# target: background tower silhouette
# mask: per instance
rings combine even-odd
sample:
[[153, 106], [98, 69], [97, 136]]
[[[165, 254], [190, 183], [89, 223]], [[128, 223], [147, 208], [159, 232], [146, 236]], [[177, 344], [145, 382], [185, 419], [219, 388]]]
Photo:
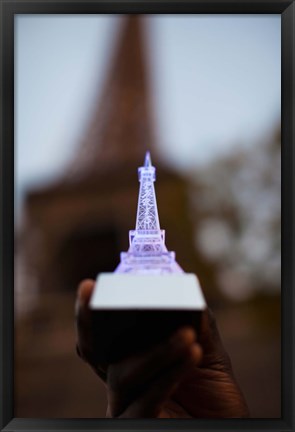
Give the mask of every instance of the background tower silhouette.
[[110, 64], [106, 71], [105, 83], [80, 143], [78, 150], [74, 157], [67, 174], [73, 180], [87, 176], [95, 177], [103, 172], [112, 169], [119, 169], [127, 163], [138, 164], [147, 150], [151, 150], [156, 154], [156, 148], [151, 101], [150, 85], [146, 52], [146, 46], [144, 22], [140, 16], [132, 15], [123, 21], [120, 30], [121, 34], [112, 56]]

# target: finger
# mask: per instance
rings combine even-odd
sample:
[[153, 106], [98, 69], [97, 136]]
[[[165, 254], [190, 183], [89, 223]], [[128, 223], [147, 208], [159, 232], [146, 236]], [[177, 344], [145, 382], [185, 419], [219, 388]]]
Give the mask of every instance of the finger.
[[80, 283], [77, 290], [77, 296], [75, 308], [76, 313], [77, 339], [76, 350], [78, 355], [89, 364], [99, 377], [105, 382], [106, 380], [106, 373], [104, 369], [100, 367], [95, 360], [94, 348], [94, 338], [92, 320], [91, 312], [89, 308], [89, 302], [94, 289], [95, 281], [88, 279]]
[[232, 370], [231, 366], [231, 362], [229, 357], [225, 349], [217, 326], [216, 319], [212, 311], [208, 308], [202, 313], [201, 322], [199, 337], [199, 341], [203, 349], [204, 353], [203, 361], [202, 365], [205, 367], [210, 367], [212, 368], [226, 370], [227, 372]]
[[79, 353], [80, 357], [87, 361], [88, 353], [93, 351], [93, 332], [92, 327], [91, 312], [88, 307], [89, 302], [92, 292], [94, 288], [94, 281], [90, 280], [86, 280], [81, 282], [78, 288], [77, 292], [77, 296], [75, 308], [76, 321], [77, 337], [77, 352]]
[[81, 282], [78, 287], [77, 291], [76, 308], [76, 312], [79, 312], [79, 309], [84, 308], [82, 309], [87, 308], [93, 291], [95, 283], [95, 281], [90, 279], [86, 279]]
[[185, 376], [192, 365], [200, 362], [202, 355], [202, 348], [197, 344], [193, 344], [187, 354], [186, 358], [176, 363], [168, 369], [162, 372], [160, 376], [155, 380], [147, 385], [140, 397], [136, 398], [121, 415], [120, 417], [131, 418], [153, 418], [159, 415], [165, 403], [174, 392], [181, 381]]
[[75, 307], [75, 312], [78, 330], [82, 331], [87, 329], [90, 325], [91, 321], [91, 312], [88, 306], [90, 298], [94, 288], [94, 281], [90, 280], [85, 280], [80, 283], [77, 291], [77, 295]]
[[152, 379], [152, 377], [158, 373], [170, 364], [175, 362], [186, 354], [195, 340], [195, 332], [190, 328], [183, 328], [174, 333], [168, 340], [154, 347], [148, 351], [127, 358], [117, 363], [111, 365], [110, 370], [110, 374], [108, 379], [108, 383], [113, 390], [117, 392], [121, 390], [129, 390], [134, 386], [138, 387], [139, 383], [143, 384]]
[[168, 370], [175, 365], [185, 362], [189, 358], [191, 358], [191, 351], [192, 347], [197, 346], [194, 352], [198, 351], [199, 356], [193, 357], [195, 361], [198, 365], [201, 357], [200, 353], [201, 349], [199, 345], [195, 344], [195, 334], [193, 330], [189, 328], [183, 328], [177, 332], [164, 343], [155, 347], [147, 352], [124, 360], [116, 364], [110, 365], [108, 369], [108, 379], [109, 395], [111, 404], [121, 410], [133, 400], [136, 399], [146, 386], [161, 375], [163, 371]]

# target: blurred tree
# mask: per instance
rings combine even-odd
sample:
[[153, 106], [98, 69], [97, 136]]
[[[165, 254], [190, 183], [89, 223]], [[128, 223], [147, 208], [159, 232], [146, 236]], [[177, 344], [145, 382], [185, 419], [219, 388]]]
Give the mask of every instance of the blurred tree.
[[211, 265], [211, 269], [216, 272], [216, 287], [229, 298], [239, 300], [245, 300], [252, 297], [256, 292], [273, 293], [278, 293], [280, 288], [280, 246], [281, 242], [280, 227], [281, 220], [280, 209], [281, 168], [280, 163], [281, 150], [280, 127], [278, 127], [272, 135], [248, 147], [237, 150], [225, 157], [216, 160], [192, 175], [191, 195], [193, 218], [195, 223], [196, 241], [196, 247], [199, 252]]

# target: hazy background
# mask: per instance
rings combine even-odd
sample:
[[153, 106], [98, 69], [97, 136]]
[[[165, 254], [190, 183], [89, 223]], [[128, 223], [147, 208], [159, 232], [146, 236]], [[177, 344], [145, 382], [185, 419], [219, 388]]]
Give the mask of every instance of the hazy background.
[[[146, 16], [149, 32], [148, 36], [152, 93], [160, 150], [176, 169], [185, 171], [229, 152], [234, 148], [248, 146], [272, 132], [272, 126], [279, 123], [281, 90], [280, 45], [281, 24], [279, 15], [234, 15], [228, 16], [202, 15], [162, 16]], [[104, 80], [122, 20], [120, 16], [18, 15], [16, 19], [15, 57], [16, 61], [15, 73], [16, 95], [15, 113], [16, 117], [16, 189], [18, 198], [27, 185], [51, 179], [61, 171], [77, 145], [85, 123]]]
[[[164, 16], [145, 16], [149, 76], [158, 152], [168, 165], [186, 180], [193, 226], [193, 245], [203, 264], [194, 270], [202, 277], [204, 293], [214, 274], [215, 291], [210, 299], [237, 376], [254, 417], [280, 417], [280, 128], [281, 100], [281, 23], [279, 15], [184, 15]], [[15, 186], [16, 245], [20, 245], [26, 220], [23, 204], [28, 191], [49, 184], [63, 174], [69, 161], [78, 148], [88, 121], [102, 92], [115, 46], [124, 20], [124, 16], [88, 15], [18, 15], [16, 19], [15, 42]], [[17, 247], [15, 296], [16, 314], [16, 411], [18, 417], [104, 417], [105, 403], [104, 391], [89, 369], [76, 358], [73, 349], [75, 342], [72, 311], [73, 297], [44, 298], [41, 287], [34, 282], [34, 298], [31, 297], [33, 284], [28, 284], [22, 258]], [[136, 217], [131, 214], [131, 227]]]

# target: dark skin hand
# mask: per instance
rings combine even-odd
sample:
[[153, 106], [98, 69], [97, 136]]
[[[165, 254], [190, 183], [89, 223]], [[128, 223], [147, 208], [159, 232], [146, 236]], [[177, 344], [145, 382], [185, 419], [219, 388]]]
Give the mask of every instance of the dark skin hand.
[[112, 418], [244, 418], [249, 416], [247, 405], [234, 377], [229, 357], [222, 344], [214, 317], [208, 309], [203, 313], [200, 333], [197, 335], [194, 329], [188, 327], [180, 329], [165, 341], [144, 353], [138, 354], [109, 365], [96, 364], [93, 360], [93, 342], [90, 313], [88, 305], [94, 286], [94, 280], [85, 280], [80, 285], [78, 289], [76, 308], [77, 326], [77, 351], [81, 358], [87, 362], [101, 379], [105, 382], [108, 402], [107, 417]]

